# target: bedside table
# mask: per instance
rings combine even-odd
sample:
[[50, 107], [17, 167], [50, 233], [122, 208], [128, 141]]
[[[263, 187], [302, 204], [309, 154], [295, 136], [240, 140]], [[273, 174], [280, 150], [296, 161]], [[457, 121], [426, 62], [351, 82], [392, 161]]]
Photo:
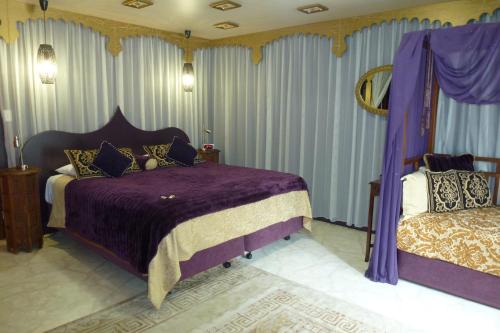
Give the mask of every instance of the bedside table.
[[210, 161], [217, 163], [219, 163], [219, 156], [220, 150], [216, 149], [210, 150], [206, 150], [198, 149], [198, 154], [203, 160]]
[[373, 231], [373, 221], [374, 205], [375, 197], [380, 195], [380, 180], [375, 180], [370, 182], [370, 193], [369, 208], [368, 219], [367, 234], [365, 252], [365, 262], [369, 261], [371, 249], [373, 246], [371, 239]]
[[25, 171], [15, 168], [4, 169], [0, 170], [0, 179], [2, 210], [3, 220], [4, 220], [8, 251], [16, 253], [21, 249], [32, 251], [34, 245], [41, 248], [43, 244], [43, 235], [40, 214], [40, 203], [38, 175], [40, 170], [35, 167], [30, 167]]

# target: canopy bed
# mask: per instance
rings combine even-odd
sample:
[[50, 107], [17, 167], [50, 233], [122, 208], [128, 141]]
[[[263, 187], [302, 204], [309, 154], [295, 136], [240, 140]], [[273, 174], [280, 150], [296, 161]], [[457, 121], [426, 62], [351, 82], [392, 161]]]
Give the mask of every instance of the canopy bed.
[[[493, 169], [482, 174], [489, 179], [492, 207], [455, 211], [451, 213], [423, 213], [419, 220], [400, 222], [403, 191], [402, 177], [416, 171], [423, 163], [424, 154], [434, 152], [438, 95], [440, 90], [459, 102], [473, 104], [500, 104], [500, 23], [487, 24], [472, 24], [460, 27], [412, 32], [405, 34], [396, 54], [393, 67], [387, 129], [381, 180], [380, 202], [375, 243], [366, 276], [374, 281], [396, 284], [399, 277], [488, 305], [500, 308], [500, 278], [498, 270], [500, 266], [499, 251], [500, 207], [494, 205], [498, 204], [498, 195], [500, 180], [500, 157], [475, 157], [473, 161], [493, 163]], [[405, 240], [416, 230], [407, 228], [409, 224], [416, 226], [426, 224], [433, 229], [438, 225], [445, 226], [437, 234], [427, 235], [427, 239], [438, 239], [458, 224], [463, 226], [466, 221], [471, 228], [463, 233], [483, 238], [482, 247], [492, 254], [490, 268], [481, 270], [476, 267], [468, 267], [457, 258], [439, 259], [435, 256], [408, 252], [411, 246], [404, 247]], [[460, 254], [467, 258], [475, 257], [472, 248]], [[487, 223], [491, 229], [486, 228], [481, 231], [473, 228], [481, 223]], [[425, 177], [430, 180], [432, 172], [426, 171]], [[432, 183], [428, 183], [427, 192], [431, 192]], [[465, 245], [465, 237], [458, 240]], [[457, 176], [458, 172], [451, 170]]]
[[[41, 203], [43, 224], [60, 230], [136, 275], [148, 280], [149, 298], [157, 308], [178, 280], [183, 279], [278, 240], [303, 228], [310, 229], [311, 210], [305, 181], [299, 176], [266, 170], [227, 166], [208, 161], [188, 167], [165, 164], [156, 169], [147, 171], [133, 170], [135, 158], [123, 175], [111, 177], [94, 177], [91, 173], [96, 171], [86, 166], [73, 175], [69, 173], [56, 175], [56, 169], [68, 164], [67, 154], [75, 170], [88, 160], [87, 152], [101, 146], [91, 165], [95, 165], [103, 146], [103, 139], [134, 154], [143, 154], [147, 146], [152, 155], [160, 153], [152, 148], [171, 141], [169, 153], [177, 140], [183, 140], [186, 146], [190, 138], [179, 128], [167, 128], [156, 131], [145, 131], [132, 127], [118, 108], [110, 123], [95, 132], [78, 134], [55, 131], [44, 132], [34, 136], [24, 146], [25, 161], [40, 168], [40, 193]], [[92, 178], [80, 179], [87, 171]], [[138, 161], [142, 155], [135, 155]], [[165, 161], [157, 160], [159, 165]]]

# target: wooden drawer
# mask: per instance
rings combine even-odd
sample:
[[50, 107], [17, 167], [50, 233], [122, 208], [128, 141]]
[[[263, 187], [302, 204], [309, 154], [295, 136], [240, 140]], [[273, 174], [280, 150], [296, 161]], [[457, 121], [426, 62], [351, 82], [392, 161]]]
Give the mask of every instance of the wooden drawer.
[[205, 151], [201, 149], [198, 149], [198, 154], [203, 160], [210, 161], [215, 163], [219, 163], [219, 155], [220, 151], [216, 149], [212, 150], [209, 150]]
[[38, 183], [38, 173], [40, 171], [36, 168], [30, 168], [26, 170], [11, 169], [0, 170], [0, 175], [2, 211], [5, 233], [7, 241], [7, 249], [12, 252], [17, 253], [21, 248], [31, 252], [33, 246], [42, 246], [43, 236], [40, 215], [40, 207]]
[[37, 186], [37, 182], [30, 177], [23, 177], [15, 176], [13, 177], [3, 178], [2, 195], [20, 195], [24, 196], [26, 195], [30, 195], [36, 191], [38, 191]]

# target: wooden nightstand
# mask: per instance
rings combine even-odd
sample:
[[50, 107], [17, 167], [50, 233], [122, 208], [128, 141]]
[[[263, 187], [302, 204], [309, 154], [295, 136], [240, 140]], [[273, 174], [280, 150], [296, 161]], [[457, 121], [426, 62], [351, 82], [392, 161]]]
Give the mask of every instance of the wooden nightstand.
[[206, 150], [198, 149], [198, 155], [200, 155], [203, 160], [210, 161], [217, 163], [219, 163], [219, 156], [220, 150], [216, 149], [210, 150]]
[[3, 220], [4, 220], [8, 251], [16, 253], [21, 249], [32, 251], [34, 244], [41, 248], [43, 244], [43, 235], [40, 214], [40, 203], [38, 174], [40, 170], [35, 167], [30, 167], [25, 171], [15, 168], [4, 169], [0, 170], [0, 179], [2, 210]]

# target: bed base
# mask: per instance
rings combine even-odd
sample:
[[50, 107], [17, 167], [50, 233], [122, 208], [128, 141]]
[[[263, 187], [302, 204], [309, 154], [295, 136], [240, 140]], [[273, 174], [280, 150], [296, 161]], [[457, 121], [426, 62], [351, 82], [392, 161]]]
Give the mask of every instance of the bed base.
[[[200, 251], [195, 254], [187, 261], [180, 262], [181, 274], [181, 280], [188, 278], [215, 266], [222, 265], [226, 268], [230, 267], [230, 260], [249, 253], [282, 238], [289, 238], [291, 234], [298, 232], [303, 226], [303, 217], [296, 217], [289, 220], [275, 224], [247, 235], [230, 240], [210, 248]], [[66, 229], [62, 229], [65, 234], [84, 246], [96, 252], [105, 258], [143, 280], [147, 280], [147, 274], [143, 274], [139, 272], [127, 262], [100, 245], [86, 239], [71, 231]]]
[[443, 291], [447, 293], [500, 309], [500, 277], [490, 274], [474, 270], [436, 259], [432, 259], [409, 253], [404, 251], [397, 250], [399, 278]]

